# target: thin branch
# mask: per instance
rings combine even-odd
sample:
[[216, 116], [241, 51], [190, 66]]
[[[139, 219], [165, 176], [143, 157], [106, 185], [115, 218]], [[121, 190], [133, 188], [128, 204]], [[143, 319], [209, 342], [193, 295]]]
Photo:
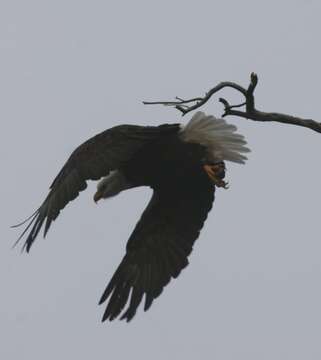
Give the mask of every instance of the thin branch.
[[219, 98], [219, 102], [220, 102], [227, 105], [229, 108], [230, 109], [239, 108], [245, 106], [246, 106], [246, 102], [240, 103], [242, 104], [231, 105], [223, 98]]
[[[260, 111], [255, 108], [255, 103], [254, 92], [258, 82], [258, 78], [256, 74], [252, 72], [250, 83], [247, 89], [233, 82], [222, 82], [217, 85], [206, 93], [204, 97], [198, 97], [186, 100], [176, 97], [177, 101], [167, 101], [147, 102], [143, 102], [144, 104], [149, 105], [159, 104], [167, 106], [173, 106], [184, 115], [204, 105], [214, 94], [227, 87], [235, 89], [243, 95], [245, 99], [245, 103], [234, 105], [230, 105], [226, 99], [220, 97], [219, 101], [224, 105], [224, 112], [222, 116], [236, 116], [256, 121], [267, 122], [277, 122], [285, 124], [290, 124], [305, 127], [315, 131], [321, 133], [321, 123], [311, 119], [304, 119], [297, 117], [279, 113], [271, 112], [266, 112]], [[235, 108], [239, 108], [245, 106], [245, 111], [235, 110]], [[191, 105], [185, 105], [190, 103], [195, 103]]]
[[[186, 100], [176, 97], [177, 101], [159, 101], [151, 102], [143, 101], [143, 104], [148, 105], [153, 105], [158, 104], [168, 106], [175, 106], [176, 109], [180, 111], [183, 115], [200, 107], [206, 103], [213, 95], [224, 88], [228, 87], [233, 88], [240, 92], [245, 96], [247, 91], [246, 89], [239, 85], [235, 83], [231, 82], [221, 82], [216, 86], [209, 91], [203, 98], [201, 97], [194, 98]], [[187, 107], [181, 105], [183, 105], [191, 102], [195, 102], [195, 104]]]
[[175, 98], [179, 101], [167, 101], [161, 102], [157, 101], [153, 102], [143, 101], [143, 104], [146, 105], [151, 105], [160, 104], [166, 106], [174, 106], [178, 104], [184, 104], [192, 102], [195, 102], [203, 100], [203, 98], [197, 97], [199, 98], [194, 98], [186, 100], [183, 99], [176, 96]]

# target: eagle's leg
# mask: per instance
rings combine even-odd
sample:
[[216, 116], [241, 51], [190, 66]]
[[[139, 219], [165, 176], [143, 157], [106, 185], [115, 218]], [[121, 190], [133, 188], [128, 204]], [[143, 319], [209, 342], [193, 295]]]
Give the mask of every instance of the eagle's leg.
[[227, 190], [229, 184], [222, 179], [225, 177], [225, 166], [224, 162], [218, 162], [220, 163], [212, 164], [206, 164], [202, 166], [209, 177], [217, 187], [222, 187]]

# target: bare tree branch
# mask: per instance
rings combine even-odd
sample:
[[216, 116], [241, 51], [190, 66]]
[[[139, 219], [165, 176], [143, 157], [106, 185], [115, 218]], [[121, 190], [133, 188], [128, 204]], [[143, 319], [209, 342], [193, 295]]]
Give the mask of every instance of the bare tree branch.
[[[148, 105], [153, 105], [158, 104], [168, 106], [175, 106], [176, 109], [182, 112], [183, 115], [200, 107], [206, 103], [213, 95], [224, 88], [229, 87], [233, 88], [240, 92], [245, 96], [247, 91], [246, 89], [239, 85], [232, 82], [221, 82], [216, 86], [209, 91], [203, 98], [201, 97], [194, 98], [186, 100], [176, 97], [177, 101], [159, 101], [151, 102], [143, 101], [143, 104]], [[187, 107], [181, 105], [183, 105], [191, 102], [195, 102], [195, 104]]]
[[[258, 78], [256, 74], [252, 72], [250, 84], [247, 89], [233, 82], [222, 82], [217, 85], [206, 93], [204, 97], [198, 97], [185, 100], [179, 97], [176, 97], [177, 101], [169, 101], [143, 102], [144, 104], [149, 105], [159, 104], [167, 106], [173, 106], [184, 115], [202, 106], [215, 94], [221, 90], [228, 87], [236, 90], [242, 94], [245, 98], [245, 103], [234, 105], [230, 105], [226, 99], [220, 97], [219, 101], [224, 105], [224, 112], [222, 116], [236, 116], [256, 121], [267, 122], [276, 122], [295, 125], [305, 127], [315, 131], [321, 133], [321, 123], [311, 119], [304, 119], [297, 117], [279, 113], [271, 112], [263, 112], [256, 109], [255, 104], [254, 92], [258, 82]], [[235, 108], [239, 108], [245, 106], [245, 111], [235, 110]], [[185, 104], [195, 103], [191, 105], [187, 105]]]

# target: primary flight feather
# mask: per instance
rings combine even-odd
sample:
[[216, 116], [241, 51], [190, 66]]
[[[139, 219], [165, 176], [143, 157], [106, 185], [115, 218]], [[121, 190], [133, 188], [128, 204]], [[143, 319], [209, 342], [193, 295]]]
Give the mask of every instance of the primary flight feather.
[[171, 278], [176, 278], [184, 267], [188, 265], [188, 257], [212, 206], [216, 187], [227, 187], [224, 181], [225, 171], [225, 160], [242, 163], [247, 159], [244, 153], [249, 151], [243, 136], [236, 133], [236, 127], [223, 120], [197, 112], [185, 127], [178, 124], [154, 126], [120, 125], [107, 130], [95, 136], [76, 148], [52, 183], [47, 197], [34, 214], [24, 222], [30, 221], [17, 241], [26, 236], [23, 247], [28, 253], [42, 227], [46, 235], [52, 223], [67, 204], [78, 196], [87, 187], [86, 180], [100, 180], [93, 198], [96, 202], [116, 195], [124, 190], [140, 186], [150, 186], [153, 190], [153, 195], [129, 239], [126, 248], [126, 253], [103, 294], [99, 303], [108, 302], [102, 320], [112, 320], [121, 315], [121, 319], [132, 320], [144, 296], [144, 310], [148, 310], [154, 299], [158, 297]]

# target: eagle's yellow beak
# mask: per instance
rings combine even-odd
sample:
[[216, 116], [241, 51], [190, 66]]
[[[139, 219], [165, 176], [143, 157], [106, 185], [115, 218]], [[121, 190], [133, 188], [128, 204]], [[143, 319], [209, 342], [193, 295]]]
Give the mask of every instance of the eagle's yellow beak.
[[96, 204], [100, 199], [104, 198], [103, 197], [103, 193], [100, 191], [98, 191], [94, 194], [93, 199]]

